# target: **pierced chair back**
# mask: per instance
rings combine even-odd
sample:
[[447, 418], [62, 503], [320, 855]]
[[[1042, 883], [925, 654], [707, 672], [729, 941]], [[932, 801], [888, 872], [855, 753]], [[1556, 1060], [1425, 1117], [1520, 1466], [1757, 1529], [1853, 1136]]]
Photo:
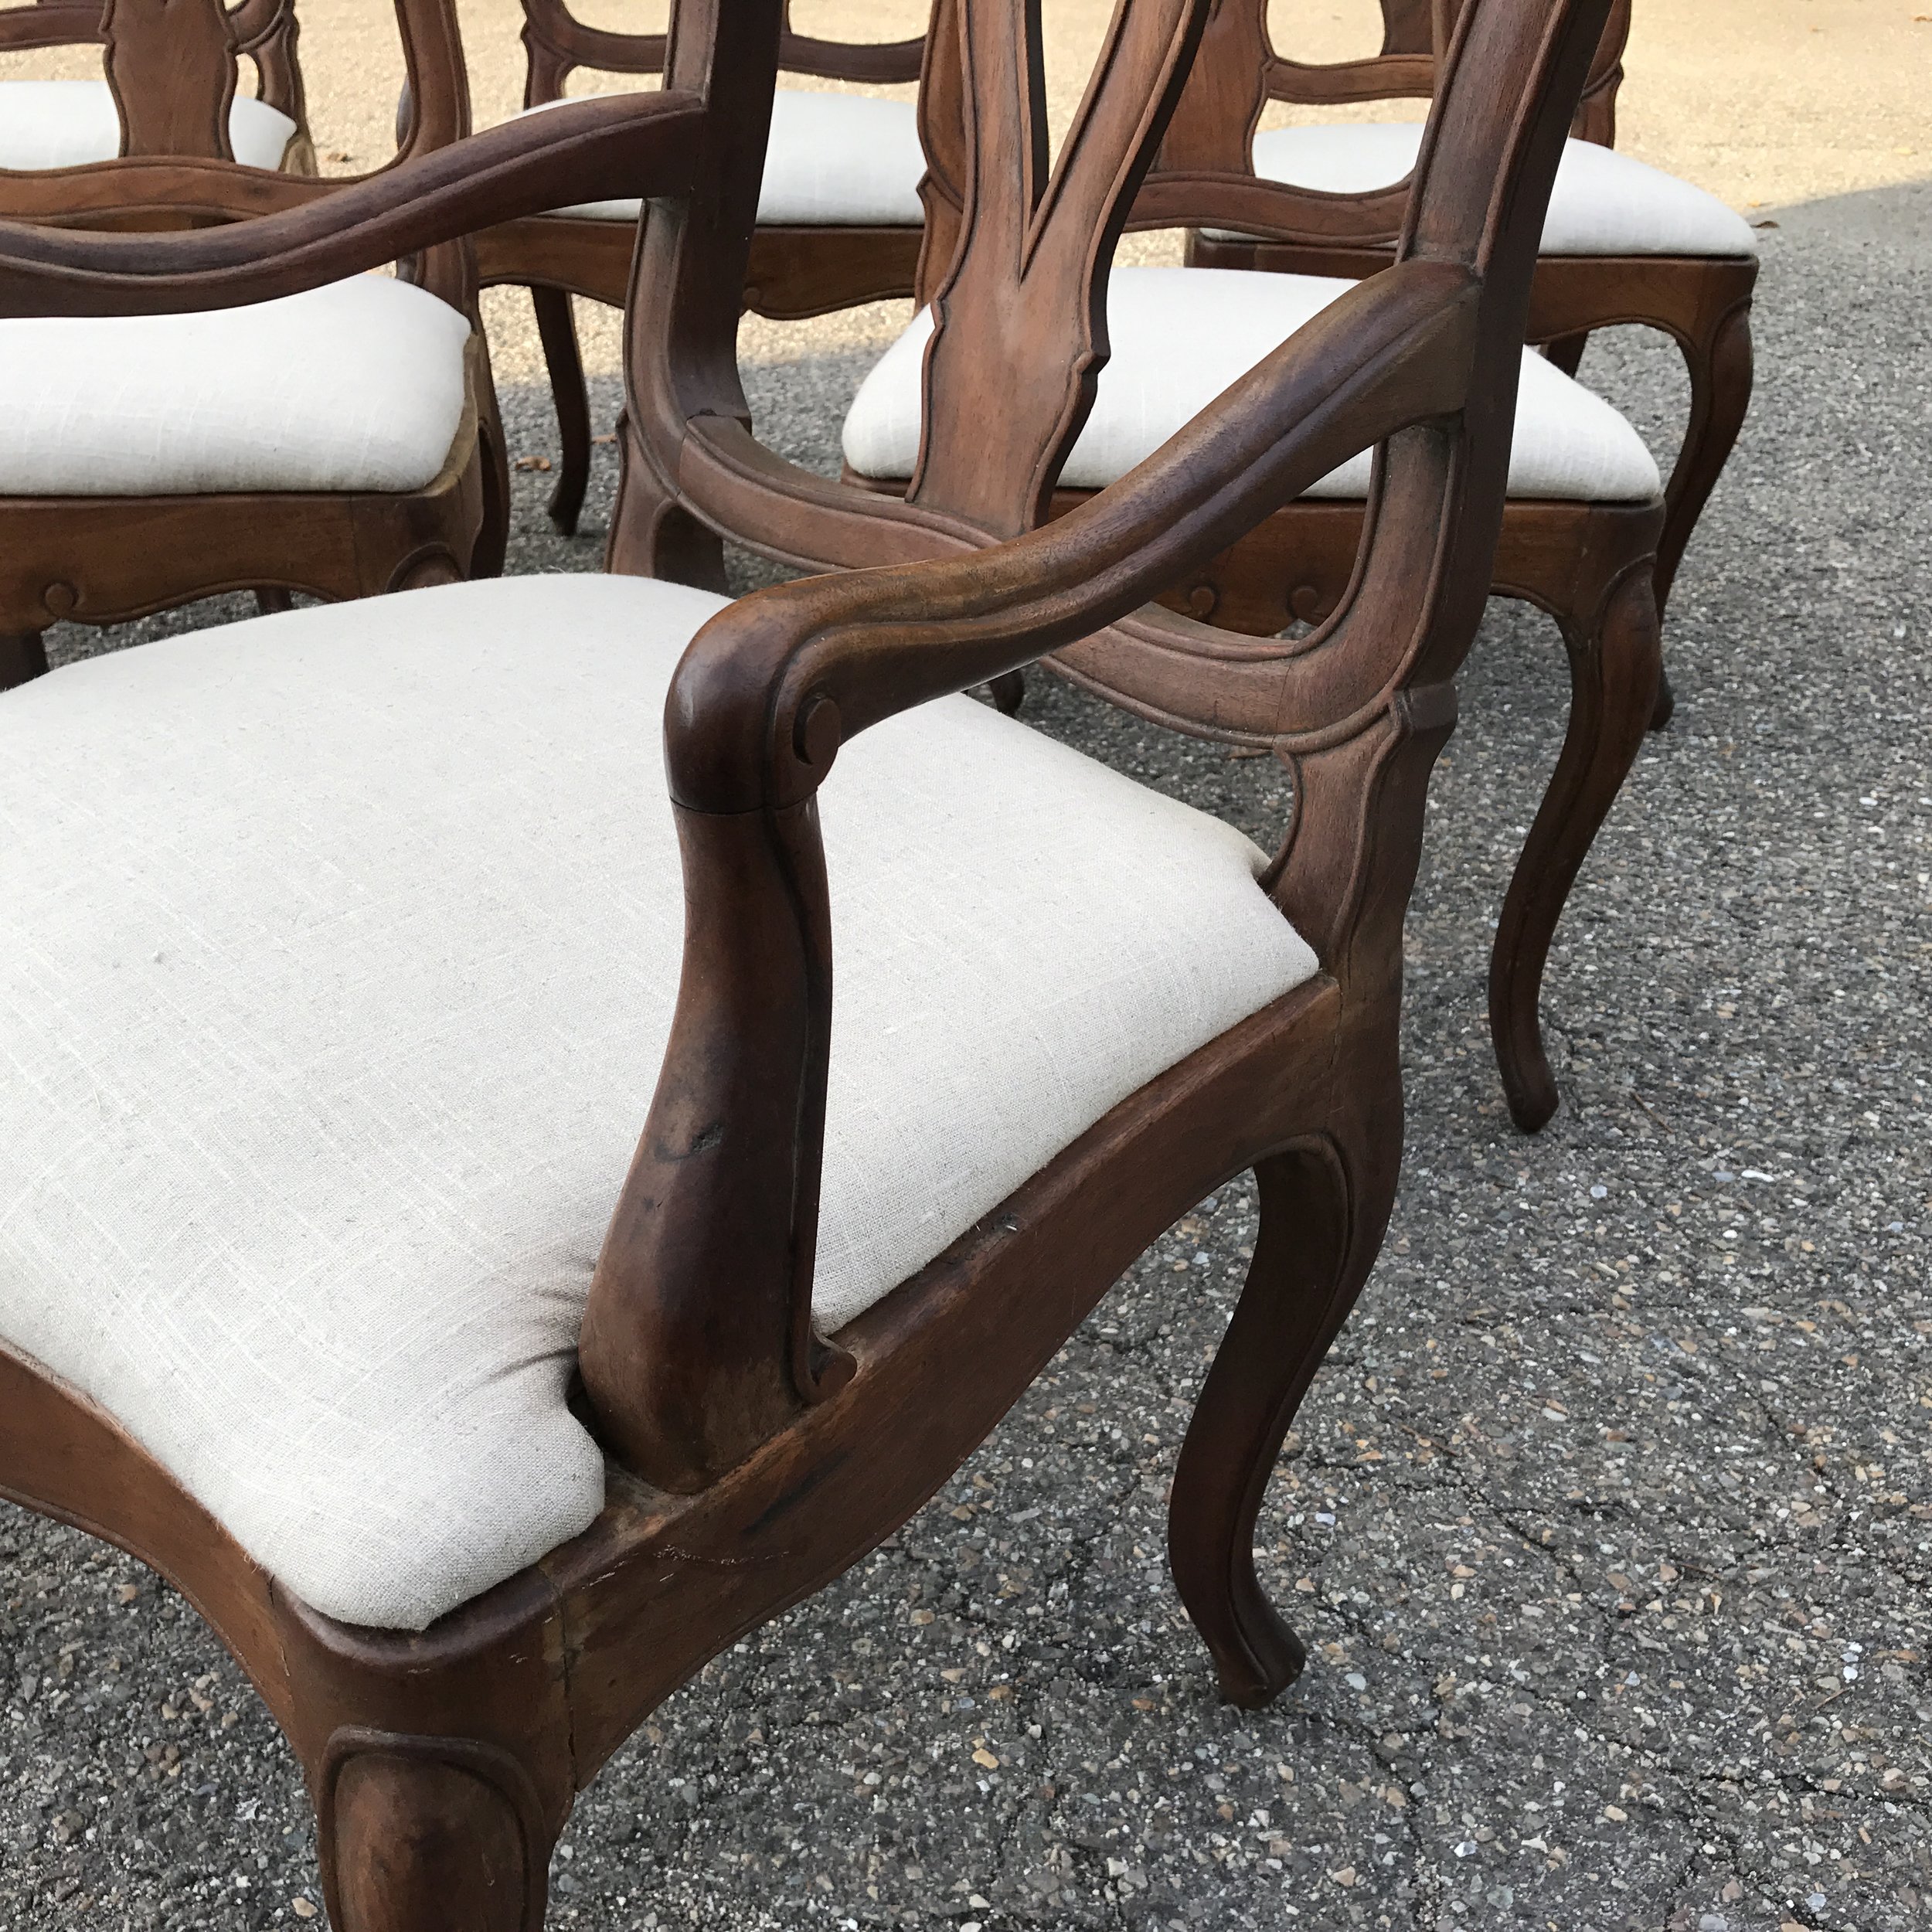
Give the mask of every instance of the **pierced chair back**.
[[[580, 69], [645, 77], [665, 72], [669, 36], [624, 32], [586, 25], [570, 12], [566, 0], [523, 0], [525, 24], [522, 34], [529, 55], [525, 106], [532, 107], [563, 98], [570, 73]], [[800, 33], [791, 27], [790, 2], [787, 0], [778, 54], [778, 70], [818, 78], [879, 84], [915, 81], [919, 77], [924, 43], [920, 38], [894, 43], [837, 42]]]
[[[244, 0], [230, 9], [217, 0], [46, 0], [0, 14], [0, 47], [29, 47], [98, 41], [124, 124], [121, 158], [83, 166], [0, 173], [0, 219], [92, 227], [165, 228], [219, 224], [296, 207], [343, 189], [352, 178], [318, 179], [307, 164], [305, 107], [297, 51], [295, 0]], [[395, 0], [411, 111], [396, 153], [376, 175], [459, 140], [471, 129], [467, 78], [454, 0]], [[257, 64], [263, 99], [297, 122], [298, 165], [277, 173], [236, 164], [230, 144], [228, 113], [244, 57]], [[431, 249], [413, 274], [430, 291], [458, 307], [471, 307], [474, 288], [464, 242]]]

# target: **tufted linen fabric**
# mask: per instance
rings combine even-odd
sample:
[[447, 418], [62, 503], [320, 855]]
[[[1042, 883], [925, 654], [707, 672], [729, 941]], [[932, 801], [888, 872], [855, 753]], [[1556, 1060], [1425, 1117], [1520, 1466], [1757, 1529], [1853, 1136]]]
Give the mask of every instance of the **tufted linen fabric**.
[[[0, 696], [0, 1339], [100, 1403], [297, 1596], [350, 1623], [418, 1629], [586, 1529], [602, 1505], [604, 1465], [565, 1400], [592, 1268], [651, 1099], [677, 991], [682, 927], [682, 875], [660, 753], [666, 685], [684, 644], [723, 600], [649, 580], [570, 576], [470, 583], [236, 624], [83, 662]], [[1263, 855], [1241, 835], [962, 698], [889, 720], [844, 748], [821, 794], [838, 968], [815, 1308], [835, 1331], [951, 1243], [1119, 1100], [1317, 971], [1313, 955], [1255, 884]]]
[[[1539, 248], [1546, 255], [1750, 257], [1757, 253], [1753, 232], [1745, 219], [1713, 195], [1633, 157], [1596, 143], [1572, 138], [1566, 142], [1554, 182]], [[1398, 183], [1412, 172], [1419, 151], [1421, 123], [1320, 124], [1257, 133], [1252, 145], [1254, 171], [1260, 178], [1329, 193], [1360, 193]]]
[[[1304, 322], [1354, 285], [1347, 281], [1246, 271], [1131, 267], [1112, 272], [1107, 304], [1111, 356], [1100, 372], [1095, 405], [1067, 460], [1060, 481], [1070, 488], [1102, 488], [1138, 464]], [[1649, 500], [1662, 488], [1655, 461], [1636, 432], [1609, 404], [1535, 353], [1525, 352], [1508, 488], [1513, 497], [1597, 501]], [[858, 474], [880, 481], [911, 477], [920, 437], [923, 355], [931, 332], [930, 312], [922, 311], [865, 378], [842, 430], [845, 460]], [[1364, 452], [1318, 482], [1308, 494], [1324, 498], [1366, 497], [1371, 478], [1372, 452]]]
[[[912, 102], [850, 94], [781, 89], [775, 97], [757, 219], [762, 226], [920, 226], [924, 214], [917, 190], [927, 167]], [[641, 211], [638, 199], [615, 198], [560, 208], [557, 213], [634, 223]]]
[[[116, 158], [121, 151], [122, 134], [119, 114], [107, 82], [102, 80], [10, 80], [0, 83], [0, 169], [38, 170], [83, 165]], [[255, 98], [237, 94], [231, 104], [229, 128], [230, 148], [237, 162], [270, 171], [278, 169], [298, 124], [284, 113]]]
[[432, 482], [447, 458], [465, 409], [468, 318], [434, 296], [392, 277], [370, 274], [253, 305], [194, 313], [135, 317], [3, 319], [0, 326], [0, 496], [182, 495], [245, 491], [413, 491]]

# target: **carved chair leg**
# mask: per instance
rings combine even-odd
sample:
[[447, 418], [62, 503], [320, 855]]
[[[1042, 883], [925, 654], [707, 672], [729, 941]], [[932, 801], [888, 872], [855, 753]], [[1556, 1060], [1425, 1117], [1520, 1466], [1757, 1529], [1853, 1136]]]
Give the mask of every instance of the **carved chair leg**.
[[264, 615], [286, 614], [293, 608], [292, 594], [285, 589], [270, 587], [257, 587], [254, 595], [258, 611]]
[[[1370, 1271], [1392, 1205], [1396, 1162], [1358, 1162], [1325, 1142], [1287, 1151], [1257, 1165], [1260, 1226], [1245, 1287], [1192, 1415], [1176, 1469], [1169, 1511], [1170, 1561], [1179, 1594], [1215, 1662], [1224, 1699], [1246, 1708], [1267, 1703], [1300, 1674], [1307, 1658], [1304, 1647], [1266, 1598], [1255, 1570], [1253, 1543], [1257, 1517], [1285, 1435], [1297, 1409]], [[1391, 1077], [1389, 1104], [1400, 1109], [1400, 1089]]]
[[49, 666], [42, 632], [33, 631], [17, 632], [0, 632], [0, 690], [9, 689], [46, 673]]
[[1543, 352], [1546, 359], [1570, 376], [1576, 376], [1589, 339], [1589, 332], [1583, 332], [1554, 339], [1544, 345]]
[[996, 708], [1002, 715], [1010, 717], [1018, 715], [1023, 703], [1026, 690], [1026, 672], [1022, 669], [1006, 673], [990, 681], [988, 688]]
[[[1666, 514], [1658, 551], [1655, 598], [1661, 621], [1686, 546], [1741, 431], [1753, 392], [1754, 361], [1750, 323], [1751, 304], [1747, 296], [1700, 333], [1679, 337], [1690, 381], [1690, 410], [1684, 438], [1665, 491]], [[1668, 722], [1667, 708], [1656, 723]]]
[[502, 577], [507, 562], [512, 515], [508, 446], [493, 383], [486, 386], [478, 430], [482, 497], [481, 515], [468, 560], [468, 577], [473, 581]]
[[547, 366], [560, 432], [560, 454], [556, 478], [547, 510], [554, 526], [564, 536], [574, 535], [587, 489], [592, 437], [587, 386], [582, 364], [570, 296], [562, 290], [533, 285], [530, 294]]
[[[617, 497], [605, 554], [605, 569], [611, 573], [648, 577], [725, 594], [729, 593], [722, 538], [684, 508], [655, 477], [646, 456], [630, 447], [631, 430], [621, 420], [618, 433], [621, 464]], [[645, 503], [633, 501], [638, 495], [648, 499]]]
[[1661, 667], [1658, 624], [1648, 560], [1628, 567], [1595, 613], [1572, 613], [1561, 621], [1571, 672], [1572, 704], [1563, 747], [1509, 886], [1492, 951], [1488, 997], [1492, 1036], [1511, 1114], [1525, 1132], [1537, 1131], [1554, 1114], [1560, 1100], [1543, 1045], [1539, 1010], [1542, 979], [1550, 944], [1573, 883], [1635, 758], [1655, 709]]
[[554, 1840], [526, 1774], [509, 1753], [480, 1744], [375, 1733], [337, 1733], [318, 1792], [325, 1886], [334, 1932], [541, 1932], [546, 1913], [548, 1866]]

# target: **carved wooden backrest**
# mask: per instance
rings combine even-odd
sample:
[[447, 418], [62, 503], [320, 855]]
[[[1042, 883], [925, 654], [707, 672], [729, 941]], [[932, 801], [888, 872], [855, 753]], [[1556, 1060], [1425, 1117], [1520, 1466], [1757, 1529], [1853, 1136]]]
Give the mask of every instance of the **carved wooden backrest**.
[[[124, 124], [122, 158], [81, 168], [0, 173], [0, 219], [109, 226], [158, 227], [206, 224], [268, 213], [344, 185], [243, 168], [233, 163], [227, 127], [240, 57], [256, 59], [264, 78], [264, 97], [303, 124], [293, 0], [243, 0], [231, 9], [210, 0], [44, 0], [39, 5], [0, 12], [0, 47], [26, 47], [98, 42]], [[471, 130], [467, 78], [454, 0], [395, 0], [410, 111], [397, 155], [379, 173], [408, 158], [447, 146]], [[427, 250], [411, 272], [443, 298], [467, 308], [474, 293], [466, 240]]]
[[[525, 24], [522, 36], [529, 58], [525, 106], [539, 105], [563, 97], [570, 74], [577, 68], [620, 73], [655, 74], [665, 72], [668, 36], [621, 32], [587, 26], [570, 13], [566, 0], [523, 0]], [[852, 43], [828, 40], [799, 33], [791, 27], [790, 0], [786, 0], [779, 52], [780, 70], [816, 77], [872, 83], [908, 82], [919, 78], [923, 43], [920, 39], [895, 43]]]
[[[1268, 25], [1268, 0], [1216, 0], [1188, 91], [1176, 113], [1162, 161], [1163, 169], [1244, 172], [1250, 167], [1250, 144], [1262, 112], [1270, 100], [1319, 107], [1432, 96], [1440, 58], [1452, 33], [1464, 0], [1383, 0], [1384, 41], [1381, 53], [1340, 63], [1306, 63], [1277, 52]], [[1630, 29], [1631, 0], [1614, 0], [1573, 128], [1577, 135], [1606, 145], [1614, 144], [1616, 95], [1622, 78], [1621, 58]]]
[[105, 70], [121, 114], [124, 157], [232, 158], [226, 108], [236, 87], [235, 56], [252, 60], [258, 72], [260, 98], [289, 116], [305, 136], [305, 109], [296, 46], [298, 30], [294, 0], [242, 0], [221, 19], [219, 9], [199, 6], [131, 7], [123, 0], [38, 0], [38, 4], [0, 12], [0, 49], [12, 51], [97, 43], [106, 48]]

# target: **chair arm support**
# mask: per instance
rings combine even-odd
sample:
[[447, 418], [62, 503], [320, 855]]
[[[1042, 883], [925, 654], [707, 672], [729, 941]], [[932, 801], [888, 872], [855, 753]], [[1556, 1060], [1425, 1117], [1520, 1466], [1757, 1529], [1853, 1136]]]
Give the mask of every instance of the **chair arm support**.
[[970, 556], [814, 578], [753, 595], [712, 619], [685, 651], [666, 705], [667, 764], [685, 870], [685, 934], [678, 1008], [649, 1115], [600, 1257], [580, 1338], [580, 1365], [605, 1440], [638, 1473], [663, 1488], [689, 1492], [715, 1481], [852, 1378], [852, 1359], [814, 1332], [811, 1311], [832, 1000], [832, 922], [815, 796], [844, 739], [892, 714], [1015, 668], [1125, 614], [1369, 443], [1462, 408], [1475, 350], [1479, 279], [1457, 265], [1410, 264], [1364, 284], [1305, 327], [1145, 464], [1064, 520]]
[[719, 614], [692, 641], [674, 680], [666, 714], [667, 764], [673, 799], [694, 811], [731, 813], [784, 809], [808, 800], [825, 777], [840, 742], [895, 713], [1018, 668], [1128, 614], [1359, 451], [1412, 424], [1452, 414], [1463, 404], [1475, 345], [1479, 278], [1454, 264], [1409, 262], [1359, 285], [1301, 328], [1141, 465], [1062, 519], [972, 556], [808, 580], [757, 594]]
[[703, 100], [692, 93], [662, 91], [575, 101], [540, 115], [522, 117], [338, 189], [321, 182], [307, 205], [213, 228], [155, 233], [104, 233], [0, 223], [0, 316], [132, 315], [224, 307], [298, 292], [502, 221], [604, 196], [619, 172], [645, 196], [689, 192], [699, 171], [707, 120]]

